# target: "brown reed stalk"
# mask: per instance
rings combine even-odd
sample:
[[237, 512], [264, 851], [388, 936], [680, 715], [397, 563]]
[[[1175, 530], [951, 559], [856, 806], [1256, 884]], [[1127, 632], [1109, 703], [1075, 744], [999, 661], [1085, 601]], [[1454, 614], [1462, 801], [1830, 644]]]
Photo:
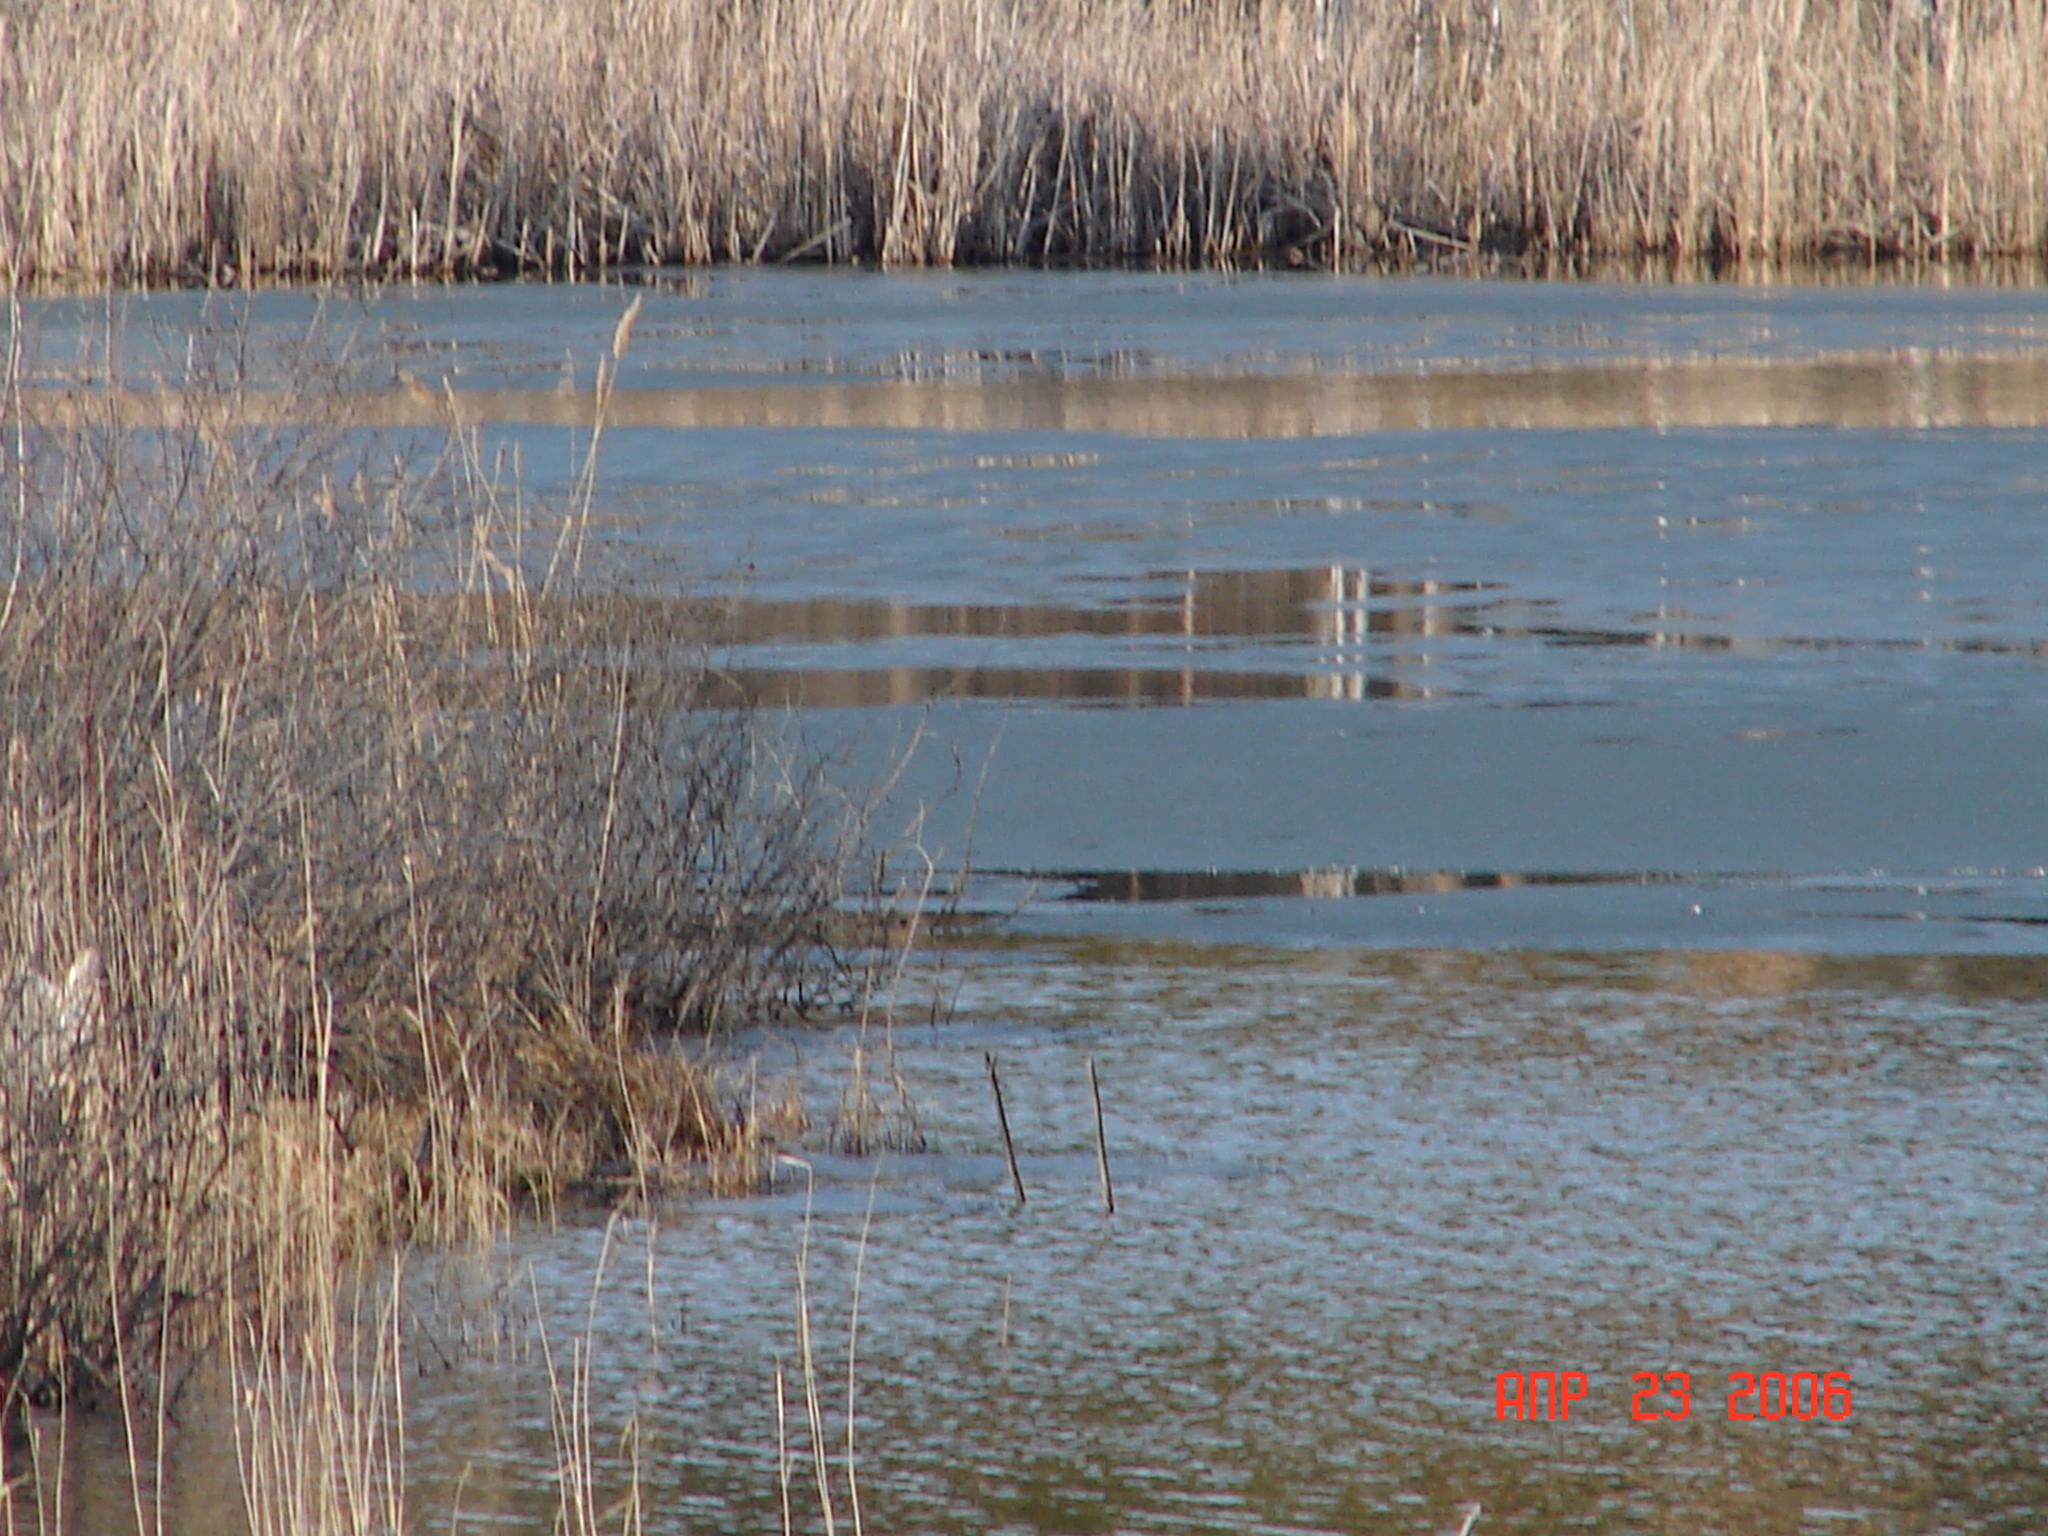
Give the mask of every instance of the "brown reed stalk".
[[1016, 1155], [1004, 1103], [996, 1061], [992, 1053], [984, 1053], [986, 1067], [994, 1098], [1003, 1147], [1017, 1202], [1020, 1208], [1028, 1202]]
[[23, 0], [0, 26], [0, 269], [30, 279], [232, 281], [258, 274], [580, 272], [621, 263], [849, 259], [904, 265], [1023, 261], [1355, 265], [1484, 249], [1546, 257], [1644, 253], [1693, 259], [1850, 255], [1931, 258], [2044, 251], [2048, 166], [2048, 9], [2042, 1], [1924, 7], [1897, 0], [1399, 0], [1175, 0], [606, 0], [566, 9], [536, 0], [358, 0]]
[[1100, 1191], [1106, 1215], [1114, 1215], [1116, 1207], [1106, 1142], [1106, 1135], [1098, 1075], [1092, 1055], [1086, 1063], [1094, 1114], [1095, 1138]]

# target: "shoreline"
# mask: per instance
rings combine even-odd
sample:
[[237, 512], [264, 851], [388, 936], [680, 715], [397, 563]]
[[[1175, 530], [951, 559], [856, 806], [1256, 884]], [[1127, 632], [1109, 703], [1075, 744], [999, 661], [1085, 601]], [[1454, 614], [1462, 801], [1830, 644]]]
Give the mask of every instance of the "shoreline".
[[1061, 0], [1033, 8], [990, 0], [652, 0], [560, 15], [534, 0], [443, 0], [427, 12], [386, 0], [341, 9], [228, 0], [91, 0], [75, 7], [33, 6], [0, 29], [0, 265], [13, 285], [75, 282], [236, 284], [271, 278], [579, 276], [634, 266], [818, 261], [902, 268], [1006, 265], [1355, 270], [1504, 259], [1540, 266], [1614, 256], [1720, 267], [1757, 259], [1951, 262], [2048, 254], [2048, 13], [1847, 5], [1827, 12], [1782, 0], [1587, 7], [1546, 0], [1480, 7], [1421, 0], [1368, 4], [1143, 5], [1135, 0]]

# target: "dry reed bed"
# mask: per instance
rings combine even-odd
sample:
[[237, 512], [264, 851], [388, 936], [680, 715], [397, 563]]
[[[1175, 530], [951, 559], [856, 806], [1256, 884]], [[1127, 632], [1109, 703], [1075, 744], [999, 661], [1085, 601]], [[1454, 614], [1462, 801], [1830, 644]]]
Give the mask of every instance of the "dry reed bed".
[[514, 1203], [590, 1179], [641, 1185], [709, 1157], [742, 1180], [759, 1164], [759, 1119], [735, 1118], [699, 1067], [664, 1038], [778, 1012], [848, 983], [830, 948], [855, 828], [808, 769], [779, 760], [740, 711], [705, 709], [706, 672], [656, 609], [605, 594], [574, 507], [546, 540], [463, 440], [369, 447], [324, 427], [317, 389], [283, 417], [251, 410], [228, 336], [173, 388], [183, 413], [161, 428], [126, 424], [111, 398], [37, 420], [16, 333], [0, 389], [0, 1059], [0, 1429], [19, 1400], [104, 1394], [162, 1345], [179, 1316], [215, 1322], [236, 1276], [257, 1273], [273, 1298], [341, 1253], [396, 1238], [476, 1235], [500, 1228]]
[[2048, 9], [2041, 0], [964, 0], [430, 0], [15, 0], [0, 9], [0, 257], [17, 278], [88, 281], [376, 272], [574, 271], [608, 263], [853, 258], [903, 264], [1060, 260], [1221, 264], [1277, 259], [1338, 264], [1468, 245], [1539, 252], [1781, 256], [1833, 251], [1944, 256], [2042, 251], [2048, 198]]

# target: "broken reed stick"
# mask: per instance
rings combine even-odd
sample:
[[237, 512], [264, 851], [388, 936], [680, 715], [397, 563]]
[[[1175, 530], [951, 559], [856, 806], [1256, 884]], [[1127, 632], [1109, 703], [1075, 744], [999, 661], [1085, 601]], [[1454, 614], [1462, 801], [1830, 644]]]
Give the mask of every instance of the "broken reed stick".
[[1005, 1109], [995, 1058], [992, 1053], [984, 1052], [985, 1060], [993, 1092], [1004, 1149], [1019, 1206], [1026, 1204], [1026, 1193], [1020, 1173]]
[[1101, 1193], [1106, 1215], [1115, 1215], [1115, 1205], [1113, 1187], [1107, 1153], [1101, 1095], [1095, 1063], [1091, 1055], [1086, 1062], [1094, 1109], [1097, 1159]]

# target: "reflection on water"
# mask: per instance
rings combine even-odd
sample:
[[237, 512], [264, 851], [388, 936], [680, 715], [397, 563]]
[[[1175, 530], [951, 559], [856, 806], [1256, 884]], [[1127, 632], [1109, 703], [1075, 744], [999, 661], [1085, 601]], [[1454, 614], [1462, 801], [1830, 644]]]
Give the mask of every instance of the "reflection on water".
[[1437, 691], [1399, 680], [1349, 670], [1320, 673], [1221, 671], [1159, 668], [897, 667], [863, 669], [846, 667], [781, 670], [739, 667], [725, 673], [745, 700], [774, 707], [827, 708], [920, 704], [935, 699], [993, 699], [1105, 705], [1182, 705], [1223, 700], [1333, 699], [1346, 700], [1423, 699], [1438, 696]]
[[[604, 396], [604, 420], [611, 427], [681, 429], [782, 428], [1118, 434], [1168, 438], [1300, 438], [1403, 431], [1825, 426], [1910, 428], [2048, 426], [2048, 357], [1912, 353], [1777, 361], [1659, 361], [1576, 368], [1492, 369], [1258, 377], [1047, 377], [988, 383], [875, 382], [662, 389], [621, 388]], [[407, 371], [401, 388], [340, 401], [342, 415], [360, 426], [519, 425], [588, 428], [597, 418], [599, 396], [587, 389], [438, 388]], [[165, 398], [138, 393], [127, 408], [136, 420], [155, 420], [176, 410]]]
[[1045, 872], [1034, 876], [1050, 884], [1071, 886], [1064, 900], [1088, 902], [1179, 902], [1302, 896], [1319, 900], [1382, 895], [1446, 894], [1452, 892], [1506, 890], [1544, 886], [1641, 885], [1660, 880], [1660, 876], [1545, 872], [1414, 870], [1329, 867], [1297, 871], [1181, 871]]
[[[889, 273], [788, 269], [649, 274], [637, 293], [645, 301], [620, 378], [627, 387], [726, 386], [770, 380], [995, 382], [1050, 378], [1193, 376], [1229, 378], [1397, 372], [1417, 368], [1590, 366], [1620, 361], [1803, 360], [1884, 350], [1938, 355], [2042, 350], [2048, 331], [2040, 287], [2011, 270], [1943, 268], [1901, 281], [1896, 269], [1783, 270], [1728, 283], [1631, 280], [1531, 282], [1428, 278], [1368, 279], [1215, 273]], [[462, 389], [504, 387], [552, 391], [587, 385], [632, 294], [614, 285], [541, 283], [339, 291], [277, 289], [232, 296], [169, 292], [26, 301], [40, 331], [30, 381], [102, 371], [134, 380], [185, 369], [191, 332], [246, 326], [255, 341], [243, 359], [267, 382], [281, 359], [302, 361], [306, 329], [323, 320], [358, 357]]]
[[[1623, 362], [1591, 367], [1445, 368], [1422, 372], [1207, 377], [1166, 374], [1133, 378], [1066, 374], [984, 383], [906, 381], [613, 389], [602, 398], [608, 427], [680, 429], [782, 428], [1115, 434], [1170, 438], [1299, 438], [1405, 431], [1828, 426], [1875, 428], [2030, 427], [2048, 425], [2048, 357], [1912, 352], [1772, 361], [1750, 359]], [[598, 420], [599, 396], [590, 389], [456, 388], [452, 377], [429, 382], [403, 369], [400, 388], [319, 401], [322, 415], [367, 427], [510, 424], [586, 428]], [[176, 398], [139, 391], [126, 397], [125, 412], [139, 422], [178, 419]], [[65, 412], [67, 395], [52, 390], [36, 406], [45, 415]], [[279, 403], [279, 410], [303, 411], [308, 402]], [[259, 396], [248, 403], [253, 415], [266, 413]]]
[[730, 638], [741, 645], [791, 639], [865, 640], [911, 636], [1026, 637], [1072, 633], [1117, 636], [1167, 636], [1186, 640], [1296, 636], [1337, 647], [1367, 633], [1442, 633], [1450, 626], [1450, 599], [1477, 586], [1376, 580], [1364, 569], [1333, 565], [1314, 569], [1161, 572], [1142, 577], [1136, 594], [1107, 608], [1042, 605], [939, 604], [831, 599], [741, 602], [734, 612]]
[[[1511, 646], [1627, 647], [1763, 658], [1779, 653], [1882, 649], [2048, 659], [2048, 638], [1960, 636], [1937, 639], [1717, 633], [1712, 615], [1670, 606], [1635, 627], [1582, 627], [1491, 582], [1399, 579], [1336, 563], [1323, 567], [1146, 573], [1105, 586], [1100, 606], [1047, 603], [936, 603], [835, 597], [787, 599], [741, 597], [729, 601], [720, 633], [735, 659], [725, 675], [750, 699], [785, 706], [830, 707], [913, 704], [933, 698], [1001, 698], [1094, 703], [1160, 704], [1225, 699], [1421, 700], [1456, 696], [1462, 689], [1415, 672], [1395, 676], [1389, 663], [1413, 663], [1430, 651], [1400, 641], [1458, 640], [1479, 651]], [[1101, 658], [1067, 665], [857, 665], [850, 658], [896, 650], [1024, 656], [1057, 642], [1061, 653]], [[1285, 659], [1288, 670], [1265, 670], [1245, 664], [1248, 658]]]
[[[825, 647], [833, 663], [772, 669], [742, 663], [728, 672], [748, 697], [772, 703], [818, 707], [915, 703], [932, 698], [999, 698], [1154, 704], [1254, 698], [1425, 699], [1439, 692], [1416, 682], [1368, 674], [1360, 665], [1367, 637], [1431, 636], [1475, 631], [1481, 621], [1457, 606], [1476, 586], [1376, 579], [1363, 569], [1334, 565], [1321, 568], [1153, 573], [1129, 584], [1130, 594], [1097, 607], [1047, 604], [945, 604], [828, 598], [796, 600], [736, 599], [723, 632], [734, 647]], [[873, 648], [909, 641], [996, 641], [1009, 653], [1028, 653], [1038, 641], [1118, 642], [1088, 648], [1106, 659], [1088, 666], [846, 666], [842, 646]], [[1294, 660], [1287, 672], [1247, 669], [1232, 658], [1254, 648], [1272, 648]], [[1134, 664], [1112, 665], [1106, 654], [1134, 657]]]
[[[1047, 431], [1220, 438], [1290, 438], [1428, 429], [1649, 428], [1751, 426], [2008, 427], [2048, 425], [2048, 358], [1967, 356], [1913, 354], [1784, 363], [1678, 363], [1574, 369], [1266, 378], [1065, 379], [984, 385], [863, 384], [686, 391], [621, 391], [611, 399], [607, 418], [619, 426], [870, 428], [961, 431]], [[480, 390], [458, 396], [457, 413], [471, 421], [586, 425], [593, 417], [593, 397]], [[431, 419], [394, 395], [382, 406], [399, 422]]]
[[[526, 1232], [492, 1259], [421, 1260], [410, 1293], [409, 1464], [415, 1521], [544, 1526], [556, 1512], [554, 1409], [540, 1337], [561, 1361], [587, 1342], [598, 1500], [611, 1506], [637, 1465], [650, 1530], [777, 1530], [786, 1470], [800, 1529], [820, 1528], [797, 1327], [796, 1259], [803, 1244], [828, 1472], [845, 1522], [849, 1425], [866, 1529], [947, 1532], [1439, 1532], [1472, 1500], [1495, 1533], [1786, 1533], [1840, 1525], [1896, 1536], [1941, 1529], [2020, 1536], [2048, 1495], [2048, 1217], [2039, 1172], [2048, 1151], [2048, 962], [1725, 954], [1571, 956], [1417, 950], [1387, 955], [1096, 945], [979, 951], [961, 972], [953, 1023], [900, 1028], [890, 1043], [934, 1151], [866, 1160], [811, 1153], [771, 1196], [675, 1206], [613, 1234], [580, 1219]], [[1730, 1372], [1848, 1372], [1854, 1405], [1847, 1419], [1729, 1418]], [[799, 1074], [824, 1140], [856, 1032], [761, 1040], [765, 1072]], [[1494, 1409], [1499, 1372], [1583, 1370], [1590, 1388], [1567, 1422], [1502, 1422]], [[1689, 1372], [1693, 1407], [1683, 1420], [1633, 1418], [1634, 1372]], [[997, 1053], [1030, 1203], [1010, 1197], [983, 1055]], [[1096, 1192], [1088, 1061], [1101, 1080], [1119, 1208], [1105, 1218]]]

